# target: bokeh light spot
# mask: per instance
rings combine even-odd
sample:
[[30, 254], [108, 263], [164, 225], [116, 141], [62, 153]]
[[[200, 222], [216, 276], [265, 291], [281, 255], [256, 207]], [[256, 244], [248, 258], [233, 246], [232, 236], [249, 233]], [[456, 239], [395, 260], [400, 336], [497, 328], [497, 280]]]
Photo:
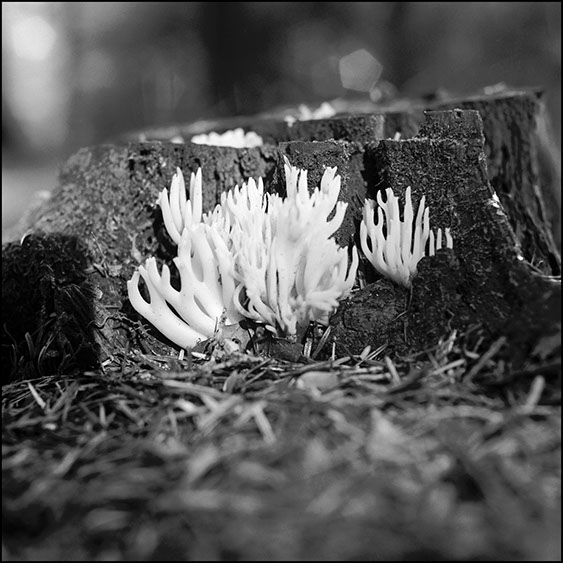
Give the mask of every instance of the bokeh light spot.
[[341, 58], [339, 62], [339, 69], [342, 86], [347, 89], [365, 92], [369, 92], [378, 80], [381, 74], [383, 67], [375, 57], [365, 49], [359, 49]]
[[15, 22], [12, 32], [12, 42], [14, 51], [16, 55], [22, 58], [34, 61], [43, 61], [48, 57], [54, 46], [57, 38], [56, 32], [49, 22], [40, 16], [27, 16]]

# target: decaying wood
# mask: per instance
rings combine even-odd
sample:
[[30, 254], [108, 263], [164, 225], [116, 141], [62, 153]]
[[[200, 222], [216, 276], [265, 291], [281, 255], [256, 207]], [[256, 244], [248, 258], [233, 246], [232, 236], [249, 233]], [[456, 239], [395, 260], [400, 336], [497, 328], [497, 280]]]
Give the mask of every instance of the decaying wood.
[[[434, 228], [451, 228], [455, 250], [441, 250], [437, 256], [422, 259], [419, 265], [419, 274], [414, 280], [410, 302], [403, 315], [407, 347], [424, 350], [446, 332], [453, 329], [462, 330], [473, 324], [483, 326], [492, 339], [506, 333], [514, 345], [510, 352], [514, 361], [522, 361], [538, 339], [544, 334], [556, 334], [560, 324], [560, 279], [541, 273], [523, 257], [520, 242], [512, 229], [506, 212], [489, 184], [480, 115], [476, 110], [453, 110], [438, 112], [429, 112], [418, 137], [403, 141], [385, 140], [378, 144], [373, 156], [381, 170], [380, 175], [384, 186], [390, 186], [398, 196], [403, 194], [407, 186], [411, 186], [416, 201], [424, 194], [431, 211], [431, 223]], [[343, 312], [354, 307], [357, 296], [343, 307]], [[369, 343], [376, 346], [383, 343], [378, 340]], [[342, 334], [342, 329], [335, 332], [336, 339]], [[402, 343], [394, 341], [391, 345], [401, 347]]]
[[[353, 351], [381, 344], [398, 351], [423, 349], [451, 330], [480, 324], [492, 340], [504, 333], [514, 344], [520, 362], [541, 336], [553, 334], [559, 322], [560, 285], [560, 258], [552, 236], [550, 220], [543, 197], [550, 192], [540, 182], [535, 125], [542, 109], [536, 92], [519, 92], [441, 103], [441, 107], [469, 108], [422, 113], [420, 103], [401, 111], [381, 111], [370, 114], [338, 115], [329, 119], [289, 124], [280, 119], [241, 118], [142, 133], [136, 140], [79, 150], [62, 168], [59, 185], [48, 200], [28, 214], [4, 249], [3, 300], [13, 305], [5, 322], [4, 347], [18, 354], [29, 347], [25, 335], [39, 334], [46, 317], [28, 313], [29, 287], [66, 286], [68, 275], [58, 273], [56, 252], [62, 236], [76, 248], [73, 274], [89, 291], [83, 291], [89, 322], [79, 347], [97, 351], [100, 361], [122, 352], [136, 334], [155, 350], [169, 345], [150, 327], [142, 325], [126, 299], [125, 284], [138, 264], [150, 255], [169, 262], [176, 250], [166, 235], [156, 201], [159, 191], [168, 186], [177, 166], [186, 174], [203, 167], [204, 210], [212, 209], [222, 192], [251, 177], [262, 176], [271, 190], [283, 190], [283, 154], [295, 165], [308, 170], [310, 187], [317, 184], [325, 167], [336, 166], [342, 177], [341, 199], [350, 203], [344, 223], [336, 238], [341, 245], [356, 241], [362, 200], [389, 186], [399, 197], [410, 184], [416, 202], [426, 193], [433, 228], [451, 227], [455, 243], [453, 251], [440, 251], [436, 257], [422, 259], [411, 294], [375, 278], [368, 264], [362, 263], [362, 278], [375, 283], [354, 294], [334, 317], [333, 339]], [[189, 136], [204, 130], [223, 130], [242, 125], [263, 135], [267, 144], [257, 149], [234, 149], [168, 142], [165, 135]], [[36, 292], [32, 302], [37, 310], [72, 317], [76, 312], [73, 305], [44, 303], [52, 294]], [[27, 269], [26, 283], [18, 284], [19, 264], [31, 260], [41, 265]], [[32, 235], [20, 243], [19, 236], [24, 233]]]
[[[546, 115], [541, 99], [541, 91], [524, 91], [471, 97], [440, 104], [440, 108], [477, 110], [481, 116], [485, 140], [484, 151], [486, 155], [489, 181], [502, 203], [510, 223], [521, 245], [524, 257], [538, 269], [549, 275], [561, 275], [561, 260], [553, 234], [558, 231], [560, 220], [560, 203], [557, 199], [557, 191], [548, 185], [543, 185], [539, 157], [541, 151], [545, 151], [545, 141]], [[543, 162], [544, 167], [551, 166], [548, 162]]]

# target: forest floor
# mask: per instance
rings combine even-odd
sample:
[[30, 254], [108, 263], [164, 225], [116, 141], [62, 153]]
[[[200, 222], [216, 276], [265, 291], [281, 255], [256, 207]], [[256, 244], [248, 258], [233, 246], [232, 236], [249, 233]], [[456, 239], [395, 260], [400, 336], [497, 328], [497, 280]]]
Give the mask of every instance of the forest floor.
[[290, 362], [243, 354], [207, 359], [129, 353], [89, 373], [46, 376], [3, 386], [3, 560], [89, 560], [93, 561], [184, 560], [561, 560], [561, 357], [531, 362], [514, 372], [500, 357], [503, 339], [484, 349], [469, 344], [468, 336], [454, 334], [426, 353], [408, 357], [388, 357], [382, 349], [325, 361]]

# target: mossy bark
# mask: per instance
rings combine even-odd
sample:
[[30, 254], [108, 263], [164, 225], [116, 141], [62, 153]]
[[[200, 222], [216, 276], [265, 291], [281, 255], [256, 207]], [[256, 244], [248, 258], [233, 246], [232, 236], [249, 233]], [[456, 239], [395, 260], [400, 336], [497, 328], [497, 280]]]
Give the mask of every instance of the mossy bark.
[[[486, 155], [489, 182], [501, 201], [522, 248], [525, 258], [542, 272], [551, 275], [561, 275], [561, 259], [553, 235], [560, 227], [560, 206], [556, 199], [554, 190], [541, 182], [539, 152], [544, 148], [540, 136], [545, 128], [546, 115], [543, 110], [542, 95], [539, 91], [519, 92], [506, 92], [489, 96], [478, 96], [439, 104], [442, 109], [460, 109], [477, 110], [481, 116], [485, 140], [484, 151]], [[424, 127], [419, 134], [424, 136]]]
[[[454, 329], [462, 330], [471, 325], [479, 325], [490, 340], [507, 334], [512, 342], [511, 355], [515, 362], [522, 361], [542, 334], [556, 333], [559, 323], [560, 279], [543, 274], [523, 257], [521, 244], [511, 226], [507, 213], [488, 181], [482, 124], [479, 114], [476, 110], [452, 110], [448, 111], [427, 112], [419, 137], [403, 141], [383, 140], [375, 147], [373, 153], [382, 187], [390, 187], [403, 201], [406, 188], [411, 185], [415, 209], [423, 194], [429, 208], [432, 229], [450, 227], [455, 249], [439, 251], [435, 257], [426, 257], [419, 262], [418, 274], [413, 281], [410, 303], [402, 318], [405, 329], [407, 348], [421, 350], [432, 346], [439, 338]], [[352, 316], [356, 300], [364, 310], [365, 306], [361, 294], [346, 305], [336, 318], [335, 338], [347, 340], [349, 331], [356, 332], [357, 328], [350, 328], [342, 315]], [[380, 346], [379, 329], [373, 330], [374, 339], [356, 343], [353, 349], [358, 352], [368, 343], [373, 346]], [[390, 339], [388, 343], [393, 349], [404, 350], [403, 341]], [[368, 286], [362, 293], [372, 292], [372, 286]], [[404, 301], [400, 295], [396, 308]]]

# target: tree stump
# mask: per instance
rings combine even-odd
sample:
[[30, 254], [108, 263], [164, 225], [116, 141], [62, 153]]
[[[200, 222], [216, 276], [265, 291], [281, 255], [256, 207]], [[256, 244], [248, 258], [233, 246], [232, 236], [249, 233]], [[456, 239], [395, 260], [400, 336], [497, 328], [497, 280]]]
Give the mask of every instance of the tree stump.
[[[560, 257], [552, 232], [556, 214], [551, 192], [542, 188], [534, 124], [543, 108], [536, 92], [517, 92], [441, 103], [441, 107], [424, 113], [416, 103], [406, 110], [337, 115], [331, 118], [290, 124], [278, 118], [236, 118], [136, 133], [114, 144], [81, 149], [62, 166], [59, 184], [47, 201], [29, 211], [3, 249], [3, 359], [12, 379], [56, 369], [87, 369], [124, 354], [132, 345], [154, 350], [170, 350], [170, 343], [138, 316], [127, 301], [126, 284], [136, 267], [150, 255], [169, 263], [176, 249], [166, 234], [156, 200], [160, 191], [169, 185], [177, 166], [186, 174], [202, 166], [205, 212], [219, 201], [220, 193], [251, 177], [263, 176], [267, 190], [283, 190], [283, 156], [288, 156], [292, 164], [308, 170], [309, 187], [316, 186], [326, 166], [336, 166], [342, 178], [341, 199], [349, 203], [346, 218], [335, 238], [342, 245], [357, 241], [362, 200], [390, 187], [401, 199], [409, 185], [416, 204], [425, 193], [433, 228], [450, 226], [455, 247], [422, 259], [411, 292], [373, 274], [367, 260], [361, 263], [362, 277], [373, 282], [353, 293], [331, 320], [335, 343], [356, 354], [368, 345], [401, 352], [424, 350], [452, 331], [479, 325], [488, 339], [507, 337], [514, 364], [522, 363], [540, 338], [560, 331]], [[214, 130], [219, 132], [241, 126], [264, 137], [265, 145], [252, 150], [196, 145], [188, 141], [192, 134]], [[169, 142], [179, 134], [186, 142]]]

